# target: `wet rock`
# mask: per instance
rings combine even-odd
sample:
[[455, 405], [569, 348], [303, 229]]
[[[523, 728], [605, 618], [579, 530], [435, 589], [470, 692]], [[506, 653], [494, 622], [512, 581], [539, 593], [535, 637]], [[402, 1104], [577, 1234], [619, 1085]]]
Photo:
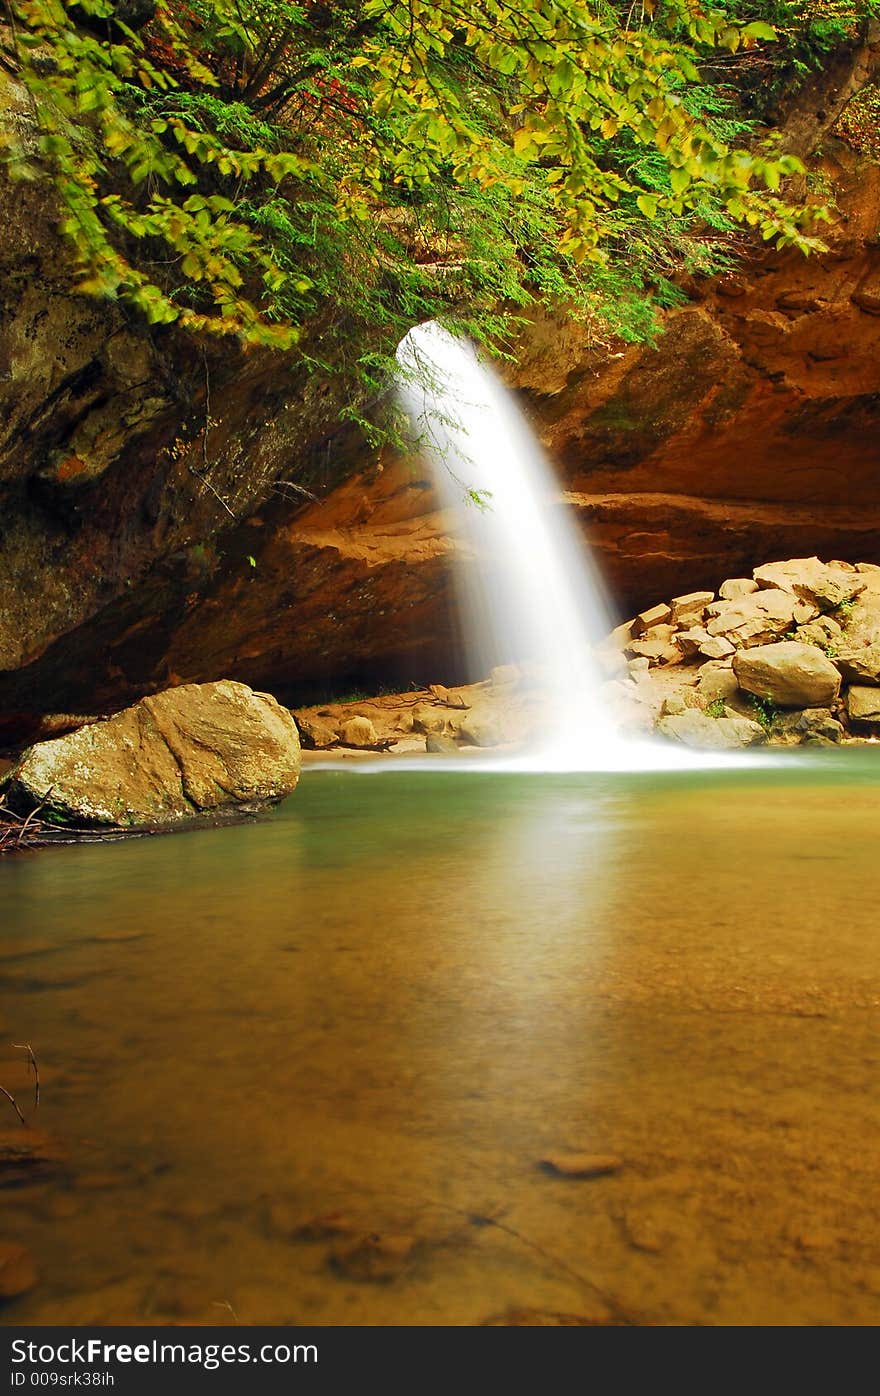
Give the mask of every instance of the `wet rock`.
[[818, 742], [823, 744], [828, 742], [837, 743], [845, 736], [843, 725], [835, 719], [829, 710], [820, 708], [804, 710], [798, 717], [795, 729], [801, 736], [802, 741], [807, 744]]
[[784, 641], [757, 649], [742, 650], [733, 657], [733, 669], [741, 689], [762, 699], [768, 699], [777, 706], [797, 708], [829, 707], [838, 697], [841, 684], [840, 674], [829, 658], [816, 647], [795, 641]]
[[14, 1243], [0, 1241], [0, 1298], [12, 1298], [27, 1292], [36, 1285], [38, 1276], [35, 1264], [31, 1255], [24, 1247]]
[[428, 738], [413, 735], [401, 739], [393, 744], [388, 750], [394, 755], [419, 754], [425, 753], [428, 749], [427, 744]]
[[846, 701], [847, 712], [851, 720], [855, 723], [873, 726], [880, 724], [880, 688], [872, 686], [854, 685], [847, 690]]
[[467, 718], [458, 728], [458, 735], [461, 742], [468, 745], [484, 748], [492, 748], [503, 745], [509, 739], [502, 719], [487, 715], [476, 714]]
[[750, 594], [758, 590], [757, 582], [749, 578], [729, 579], [722, 583], [719, 589], [719, 598], [726, 600], [734, 600]]
[[213, 683], [182, 686], [145, 699], [106, 721], [29, 749], [9, 773], [3, 795], [9, 805], [23, 812], [44, 804], [43, 816], [61, 824], [83, 827], [169, 825], [197, 817], [251, 811], [277, 802], [295, 790], [302, 758], [296, 724], [291, 714], [268, 695], [256, 693], [243, 684], [224, 680]]
[[426, 735], [437, 734], [448, 734], [450, 730], [450, 717], [447, 711], [432, 705], [419, 705], [413, 711], [413, 729]]
[[336, 745], [339, 739], [337, 729], [330, 720], [316, 716], [297, 715], [296, 720], [302, 742], [303, 747], [318, 750], [327, 749]]
[[702, 619], [706, 606], [714, 600], [714, 593], [709, 591], [700, 591], [673, 598], [671, 602], [671, 618], [674, 625], [688, 627]]
[[303, 1220], [301, 1211], [290, 1204], [282, 1202], [274, 1202], [269, 1206], [267, 1221], [271, 1232], [287, 1240], [306, 1243], [318, 1243], [364, 1232], [363, 1224], [349, 1214], [341, 1211], [320, 1214]]
[[544, 1171], [554, 1175], [578, 1179], [586, 1179], [608, 1175], [618, 1172], [623, 1166], [623, 1160], [616, 1155], [574, 1152], [548, 1154], [539, 1161], [539, 1167]]
[[364, 716], [353, 716], [341, 726], [339, 733], [340, 741], [346, 746], [357, 748], [368, 748], [375, 747], [378, 742], [378, 735], [372, 721]]
[[458, 748], [457, 744], [453, 738], [437, 734], [431, 734], [426, 738], [425, 748], [428, 753], [433, 754], [441, 754], [452, 755], [458, 753]]
[[[490, 683], [493, 688], [509, 689], [511, 687], [519, 685], [522, 679], [522, 671], [517, 664], [505, 664], [493, 667], [489, 674]], [[460, 706], [469, 706], [459, 695], [460, 701], [455, 705]]]
[[345, 1245], [335, 1248], [329, 1256], [331, 1267], [344, 1278], [369, 1283], [390, 1283], [404, 1275], [412, 1267], [420, 1248], [420, 1240], [416, 1235], [375, 1233], [360, 1238], [350, 1245]]
[[696, 749], [707, 750], [735, 750], [764, 743], [767, 739], [767, 732], [759, 724], [741, 716], [710, 717], [698, 710], [693, 709], [681, 714], [661, 717], [656, 726], [656, 731], [662, 736]]
[[0, 1188], [7, 1186], [18, 1186], [23, 1183], [40, 1179], [64, 1160], [64, 1152], [60, 1145], [45, 1132], [32, 1127], [23, 1128], [16, 1124], [0, 1129]]

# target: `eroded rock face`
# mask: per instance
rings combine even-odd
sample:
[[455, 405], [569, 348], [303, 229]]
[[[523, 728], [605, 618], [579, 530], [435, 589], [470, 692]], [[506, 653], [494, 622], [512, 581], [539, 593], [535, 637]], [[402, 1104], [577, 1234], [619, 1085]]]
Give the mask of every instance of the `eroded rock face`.
[[[285, 359], [151, 330], [111, 305], [72, 295], [69, 266], [41, 188], [21, 185], [0, 188], [5, 237], [0, 252], [0, 508], [0, 720], [16, 743], [37, 714], [108, 711], [170, 685], [230, 676], [301, 703], [311, 691], [463, 679], [449, 575], [456, 545], [421, 464], [376, 455], [355, 432], [340, 427], [347, 385], [308, 376]], [[833, 183], [840, 211], [826, 255], [768, 254], [733, 276], [686, 287], [689, 302], [671, 314], [656, 347], [596, 346], [590, 328], [560, 319], [537, 320], [524, 335], [510, 373], [537, 431], [560, 469], [568, 503], [593, 541], [614, 597], [632, 614], [663, 596], [680, 600], [730, 576], [722, 601], [740, 601], [756, 589], [751, 569], [765, 558], [806, 554], [880, 561], [880, 251], [880, 170], [828, 142], [824, 172]], [[723, 655], [725, 634], [702, 655]], [[301, 484], [319, 497], [305, 503]]]
[[131, 827], [175, 824], [193, 818], [251, 811], [276, 802], [293, 792], [299, 777], [301, 756], [297, 728], [292, 716], [271, 697], [228, 680], [202, 685], [187, 685], [145, 699], [106, 721], [86, 726], [71, 734], [30, 747], [6, 777], [3, 800], [22, 813], [41, 807], [41, 817], [55, 823], [77, 827]]

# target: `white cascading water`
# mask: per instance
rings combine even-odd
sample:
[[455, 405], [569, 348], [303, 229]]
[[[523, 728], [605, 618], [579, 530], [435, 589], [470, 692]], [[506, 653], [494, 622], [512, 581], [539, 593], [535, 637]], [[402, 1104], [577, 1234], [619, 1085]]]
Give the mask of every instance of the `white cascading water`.
[[621, 735], [608, 712], [602, 690], [604, 680], [591, 651], [614, 625], [602, 586], [570, 510], [562, 503], [556, 479], [535, 437], [510, 394], [471, 346], [431, 321], [411, 330], [398, 347], [400, 400], [412, 422], [421, 451], [431, 461], [440, 499], [456, 520], [459, 543], [468, 556], [456, 570], [462, 624], [473, 680], [484, 679], [493, 666], [506, 663], [535, 667], [548, 702], [545, 732], [526, 754], [494, 762], [507, 768], [567, 771], [639, 769], [717, 763], [717, 759], [646, 739], [630, 740]]
[[410, 331], [397, 351], [403, 369], [400, 396], [415, 426], [421, 450], [431, 461], [441, 502], [460, 523], [460, 541], [472, 556], [455, 572], [472, 679], [481, 680], [498, 664], [535, 665], [547, 695], [547, 734], [541, 743], [541, 758], [572, 769], [607, 764], [609, 744], [619, 740], [599, 692], [601, 683], [590, 648], [613, 628], [603, 593], [569, 511], [560, 502], [557, 484], [535, 438], [508, 391], [469, 345], [431, 321]]

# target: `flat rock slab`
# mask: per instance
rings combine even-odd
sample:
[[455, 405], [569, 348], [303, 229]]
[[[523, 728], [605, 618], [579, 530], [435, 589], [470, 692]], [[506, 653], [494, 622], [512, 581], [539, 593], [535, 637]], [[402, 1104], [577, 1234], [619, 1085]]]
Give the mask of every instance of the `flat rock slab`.
[[106, 720], [28, 749], [7, 776], [2, 799], [22, 814], [39, 808], [41, 820], [71, 828], [131, 828], [172, 825], [204, 816], [250, 812], [279, 801], [295, 789], [302, 761], [297, 727], [292, 715], [272, 698], [233, 681], [181, 686], [148, 698]]

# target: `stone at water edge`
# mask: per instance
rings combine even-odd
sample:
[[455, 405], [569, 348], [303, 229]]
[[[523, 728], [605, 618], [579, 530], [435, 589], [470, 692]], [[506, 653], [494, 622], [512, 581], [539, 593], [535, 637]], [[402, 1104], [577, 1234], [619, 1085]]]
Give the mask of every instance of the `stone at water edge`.
[[849, 688], [846, 696], [847, 710], [850, 718], [854, 723], [874, 725], [880, 725], [880, 688], [861, 685], [854, 685]]
[[425, 740], [424, 750], [430, 754], [437, 754], [454, 755], [458, 753], [458, 746], [453, 738], [438, 734], [430, 733]]
[[340, 726], [339, 733], [339, 739], [342, 745], [354, 748], [370, 748], [376, 746], [379, 739], [372, 721], [364, 716], [354, 716]]
[[661, 717], [656, 724], [656, 731], [661, 735], [698, 750], [735, 750], [762, 744], [767, 741], [767, 733], [759, 724], [745, 717], [729, 716], [714, 718], [696, 709], [690, 709], [684, 712]]
[[744, 691], [781, 707], [796, 708], [830, 707], [840, 694], [841, 674], [828, 657], [815, 646], [793, 641], [784, 641], [755, 649], [741, 650], [733, 657], [733, 670], [740, 688]]
[[201, 816], [250, 812], [277, 802], [294, 791], [300, 774], [301, 756], [297, 727], [292, 715], [269, 695], [256, 693], [242, 683], [223, 680], [214, 683], [186, 685], [149, 697], [108, 719], [63, 737], [30, 747], [9, 773], [2, 796], [14, 808], [25, 813], [50, 798], [46, 808], [52, 821], [70, 827], [132, 827], [171, 825]]

